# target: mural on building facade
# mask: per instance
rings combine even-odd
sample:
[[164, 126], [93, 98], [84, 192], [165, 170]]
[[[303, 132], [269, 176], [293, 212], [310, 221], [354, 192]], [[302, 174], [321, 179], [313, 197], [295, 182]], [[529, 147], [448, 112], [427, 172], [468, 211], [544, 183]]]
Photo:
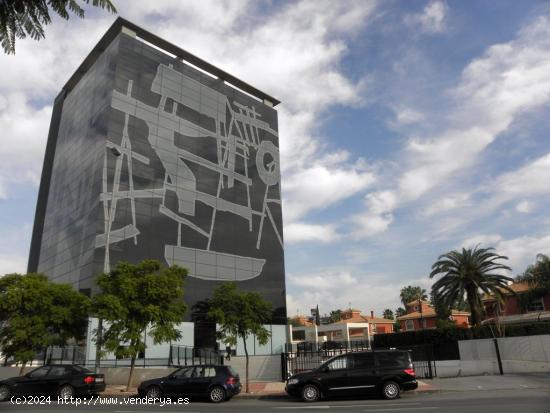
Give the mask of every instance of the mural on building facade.
[[[124, 113], [124, 126], [121, 139], [108, 139], [103, 167], [101, 202], [105, 219], [103, 233], [96, 236], [96, 248], [105, 248], [104, 271], [110, 271], [110, 250], [113, 245], [125, 240], [133, 240], [134, 246], [139, 243], [140, 229], [136, 217], [136, 199], [155, 198], [159, 200], [158, 212], [174, 222], [173, 230], [177, 232], [177, 243], [164, 245], [164, 257], [168, 265], [177, 264], [189, 269], [189, 276], [205, 280], [228, 281], [244, 281], [260, 276], [266, 262], [265, 258], [245, 256], [228, 251], [216, 250], [212, 241], [216, 230], [217, 216], [220, 212], [232, 214], [248, 224], [248, 231], [254, 234], [258, 251], [267, 225], [271, 226], [281, 249], [283, 245], [281, 222], [275, 218], [272, 210], [275, 204], [280, 208], [280, 172], [278, 142], [278, 133], [261, 116], [252, 105], [244, 105], [176, 70], [170, 65], [160, 63], [151, 85], [151, 91], [161, 96], [157, 108], [132, 96], [133, 80], [129, 81], [126, 93], [113, 90], [111, 107]], [[161, 163], [165, 174], [163, 185], [150, 189], [135, 189], [133, 170], [135, 163], [149, 165], [152, 159], [132, 149], [133, 140], [128, 127], [131, 116], [145, 122], [148, 130], [147, 141]], [[213, 142], [212, 155], [208, 157], [177, 145], [175, 140], [178, 135], [188, 138], [208, 139]], [[202, 177], [196, 173], [196, 165], [215, 173], [217, 177], [217, 190], [216, 194], [201, 190], [198, 186]], [[205, 238], [206, 248], [188, 247], [182, 232], [183, 225]], [[196, 215], [198, 202], [211, 208], [209, 228], [200, 227], [191, 219]], [[116, 221], [117, 203], [121, 200], [129, 200], [131, 222], [120, 225]], [[225, 199], [223, 193], [239, 184], [247, 190], [242, 204], [235, 198]], [[197, 111], [209, 121], [207, 126], [198, 118], [194, 121], [178, 115], [178, 111], [182, 107]], [[177, 207], [170, 207], [165, 201], [169, 191], [177, 196]], [[260, 208], [255, 208], [251, 198], [257, 192], [264, 196]], [[112, 180], [108, 172], [108, 158], [116, 157]], [[121, 189], [121, 176], [127, 173], [127, 186]], [[193, 98], [192, 90], [200, 94], [200, 99]], [[252, 180], [251, 173], [257, 178]]]

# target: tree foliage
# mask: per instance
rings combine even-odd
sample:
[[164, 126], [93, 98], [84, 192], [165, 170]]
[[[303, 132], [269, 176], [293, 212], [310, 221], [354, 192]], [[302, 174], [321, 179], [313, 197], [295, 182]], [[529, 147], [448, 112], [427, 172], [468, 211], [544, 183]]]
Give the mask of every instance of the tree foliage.
[[85, 338], [90, 301], [85, 295], [76, 291], [69, 285], [50, 282], [47, 277], [41, 274], [30, 273], [25, 275], [17, 274], [10, 274], [0, 278], [0, 347], [5, 355], [13, 357], [15, 361], [24, 364], [32, 360], [37, 353], [49, 346], [57, 345], [61, 346], [66, 344], [68, 340], [73, 339], [79, 340]]
[[97, 283], [103, 292], [93, 297], [93, 311], [96, 316], [105, 320], [107, 325], [102, 340], [104, 347], [119, 357], [126, 357], [131, 359], [131, 368], [127, 388], [131, 386], [133, 370], [136, 358], [139, 352], [145, 352], [144, 334], [147, 328], [147, 334], [153, 338], [154, 343], [158, 344], [179, 339], [181, 334], [175, 326], [182, 321], [187, 307], [183, 302], [184, 282], [188, 270], [177, 266], [162, 268], [159, 262], [155, 260], [145, 260], [136, 265], [124, 262], [119, 262], [114, 270], [109, 273], [103, 273], [98, 276]]
[[[15, 53], [15, 46], [16, 38], [23, 39], [29, 36], [33, 39], [38, 40], [45, 37], [44, 26], [51, 23], [50, 10], [64, 19], [68, 20], [71, 12], [81, 18], [85, 15], [83, 8], [79, 5], [77, 0], [2, 0], [0, 3], [0, 42], [6, 54]], [[108, 10], [109, 12], [116, 13], [116, 9], [110, 0], [92, 0], [91, 2], [93, 6]], [[89, 5], [90, 0], [81, 0]]]
[[249, 356], [246, 341], [249, 336], [254, 335], [261, 345], [267, 344], [271, 333], [263, 326], [271, 321], [272, 313], [272, 307], [270, 303], [262, 298], [260, 294], [255, 292], [238, 291], [236, 284], [232, 282], [228, 282], [215, 289], [212, 297], [209, 301], [210, 309], [208, 313], [210, 318], [216, 321], [219, 325], [218, 338], [228, 344], [233, 346], [237, 344], [238, 337], [243, 340], [246, 359], [246, 384], [245, 391], [249, 393]]
[[400, 317], [406, 314], [406, 312], [405, 308], [401, 307], [400, 307], [396, 309], [395, 314], [396, 318], [399, 317]]
[[342, 317], [342, 311], [339, 309], [335, 310], [331, 310], [329, 315], [328, 318], [329, 323], [335, 323], [341, 321]]
[[410, 286], [403, 287], [400, 292], [400, 297], [401, 301], [405, 307], [409, 303], [416, 300], [425, 300], [428, 298], [426, 290], [418, 286], [414, 286], [408, 285]]
[[539, 288], [545, 290], [546, 292], [550, 292], [550, 257], [544, 254], [538, 254], [536, 258], [535, 264], [529, 265], [522, 275], [519, 275], [516, 279], [517, 282], [527, 282], [531, 288]]
[[508, 283], [512, 278], [497, 273], [511, 268], [497, 261], [509, 259], [507, 257], [499, 255], [493, 252], [493, 248], [476, 248], [463, 249], [459, 251], [454, 250], [440, 256], [432, 266], [430, 277], [441, 276], [432, 286], [432, 292], [436, 295], [442, 306], [450, 308], [465, 297], [471, 311], [472, 325], [480, 326], [484, 311], [481, 298], [481, 293], [492, 294], [499, 300], [503, 300], [505, 291], [514, 292], [508, 287]]
[[394, 318], [394, 314], [392, 310], [390, 309], [385, 309], [383, 312], [383, 318], [391, 320], [395, 319]]

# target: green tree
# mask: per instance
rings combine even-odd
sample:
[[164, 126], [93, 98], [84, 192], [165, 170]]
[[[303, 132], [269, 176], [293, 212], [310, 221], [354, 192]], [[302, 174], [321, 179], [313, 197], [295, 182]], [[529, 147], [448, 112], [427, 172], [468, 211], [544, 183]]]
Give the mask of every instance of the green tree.
[[329, 315], [328, 318], [329, 323], [335, 323], [341, 321], [342, 317], [342, 311], [339, 309], [335, 310], [331, 310]]
[[408, 285], [410, 286], [403, 287], [400, 292], [400, 297], [401, 301], [405, 307], [409, 303], [416, 300], [426, 300], [428, 297], [425, 289], [424, 289], [419, 286], [414, 286]]
[[459, 251], [454, 250], [440, 256], [432, 266], [431, 278], [442, 275], [432, 286], [432, 291], [436, 294], [442, 305], [451, 308], [453, 304], [465, 297], [471, 311], [472, 325], [480, 326], [484, 311], [481, 299], [481, 293], [492, 294], [501, 301], [504, 297], [503, 290], [513, 292], [507, 285], [512, 278], [499, 274], [500, 270], [512, 270], [507, 266], [496, 261], [509, 259], [493, 252], [494, 248], [476, 248], [463, 249]]
[[102, 342], [105, 348], [113, 353], [118, 357], [126, 357], [131, 359], [131, 366], [127, 384], [127, 390], [131, 387], [135, 361], [138, 353], [145, 351], [144, 333], [147, 327], [147, 333], [152, 337], [155, 344], [167, 342], [178, 339], [182, 336], [175, 326], [182, 321], [187, 307], [183, 302], [184, 282], [188, 270], [177, 266], [162, 268], [159, 262], [155, 260], [145, 260], [136, 265], [124, 262], [119, 262], [114, 270], [109, 273], [103, 273], [98, 276], [97, 283], [102, 292], [93, 298], [93, 306], [94, 314], [106, 321], [107, 326], [103, 332]]
[[90, 301], [86, 296], [72, 289], [70, 285], [50, 282], [45, 275], [31, 273], [26, 275], [10, 274], [0, 278], [0, 347], [5, 355], [13, 357], [15, 361], [22, 363], [21, 374], [26, 363], [32, 360], [37, 352], [54, 345], [61, 346], [66, 344], [68, 340], [73, 339], [79, 340], [85, 338]]
[[[71, 12], [77, 15], [78, 17], [83, 18], [85, 13], [76, 0], [2, 0], [0, 3], [0, 42], [6, 54], [15, 53], [15, 46], [16, 38], [23, 39], [29, 36], [35, 40], [39, 40], [45, 37], [43, 26], [47, 25], [51, 23], [50, 9], [55, 13], [68, 21]], [[92, 5], [116, 13], [116, 9], [110, 0], [92, 0]], [[81, 0], [89, 5], [91, 0]]]
[[383, 312], [383, 318], [391, 320], [395, 319], [394, 318], [394, 314], [392, 310], [390, 309], [385, 309]]
[[401, 307], [400, 307], [396, 309], [395, 314], [396, 318], [399, 317], [400, 317], [406, 314], [406, 312], [405, 308]]
[[522, 275], [516, 277], [516, 281], [521, 282], [527, 282], [531, 288], [539, 288], [545, 290], [546, 292], [550, 292], [550, 257], [544, 254], [538, 254], [536, 257], [536, 261], [534, 265], [529, 265]]
[[246, 341], [249, 336], [254, 335], [261, 345], [267, 344], [271, 333], [263, 326], [271, 321], [272, 313], [271, 303], [263, 299], [259, 293], [239, 291], [235, 283], [228, 282], [215, 289], [212, 297], [209, 301], [210, 306], [209, 317], [214, 320], [219, 324], [218, 338], [223, 341], [231, 345], [236, 345], [238, 337], [243, 340], [244, 348], [246, 359], [246, 378], [245, 391], [249, 393], [249, 356]]

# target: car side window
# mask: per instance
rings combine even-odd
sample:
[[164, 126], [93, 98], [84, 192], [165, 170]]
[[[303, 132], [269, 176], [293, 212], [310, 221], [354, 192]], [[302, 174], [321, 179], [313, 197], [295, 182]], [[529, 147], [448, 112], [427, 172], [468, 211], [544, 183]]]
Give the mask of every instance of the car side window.
[[189, 367], [191, 368], [184, 368], [174, 373], [174, 376], [179, 379], [188, 378], [192, 377], [192, 373], [193, 373], [195, 369], [194, 367]]
[[343, 357], [338, 357], [333, 360], [327, 364], [327, 366], [330, 371], [335, 370], [340, 370], [350, 368], [349, 356], [341, 356]]
[[68, 372], [67, 368], [62, 366], [55, 366], [51, 368], [48, 374], [48, 377], [57, 377], [66, 375]]
[[205, 377], [209, 378], [217, 376], [216, 375], [216, 371], [214, 367], [206, 367], [200, 372], [202, 373], [201, 377]]
[[50, 367], [42, 367], [32, 371], [29, 375], [29, 377], [34, 378], [45, 377], [50, 369]]
[[359, 354], [354, 354], [354, 368], [373, 368], [374, 366], [374, 355], [371, 353], [365, 353], [361, 354], [357, 353]]

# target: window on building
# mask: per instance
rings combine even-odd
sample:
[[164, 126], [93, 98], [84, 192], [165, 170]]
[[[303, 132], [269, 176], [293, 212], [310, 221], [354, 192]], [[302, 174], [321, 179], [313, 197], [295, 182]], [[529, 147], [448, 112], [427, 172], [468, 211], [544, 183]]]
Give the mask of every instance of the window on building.
[[544, 311], [544, 304], [543, 299], [544, 298], [540, 297], [530, 301], [527, 307], [527, 311], [532, 312], [540, 311]]
[[406, 320], [406, 330], [414, 330], [414, 324], [413, 320]]
[[305, 340], [305, 330], [301, 330], [295, 331], [293, 329], [292, 333], [293, 339], [296, 340]]
[[422, 328], [427, 328], [427, 321], [426, 319], [422, 319]]

